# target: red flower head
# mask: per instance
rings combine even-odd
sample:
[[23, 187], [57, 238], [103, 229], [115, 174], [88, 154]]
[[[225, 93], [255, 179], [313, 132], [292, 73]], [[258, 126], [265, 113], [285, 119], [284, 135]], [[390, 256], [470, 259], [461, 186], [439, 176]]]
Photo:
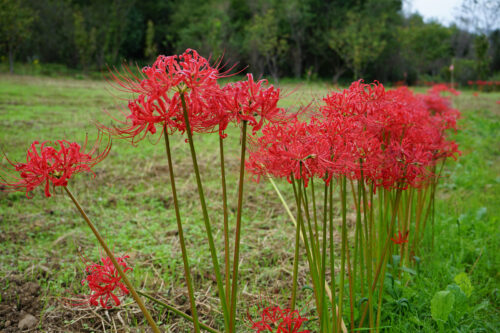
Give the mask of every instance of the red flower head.
[[403, 238], [403, 236], [401, 232], [402, 231], [398, 231], [398, 235], [397, 236], [395, 235], [396, 238], [391, 238], [392, 242], [393, 240], [394, 244], [396, 244], [400, 245], [404, 243], [408, 243], [408, 230], [405, 234]]
[[249, 172], [257, 176], [257, 181], [260, 176], [268, 174], [278, 178], [285, 177], [291, 182], [291, 175], [296, 179], [302, 179], [307, 187], [308, 179], [314, 176], [323, 177], [325, 174], [326, 167], [330, 165], [330, 152], [328, 143], [325, 136], [320, 131], [319, 123], [307, 123], [296, 120], [285, 124], [269, 124], [264, 127], [262, 136], [253, 140], [246, 165]]
[[109, 128], [103, 125], [99, 126], [114, 135], [129, 139], [134, 143], [141, 140], [149, 133], [155, 134], [157, 124], [171, 132], [178, 130], [184, 133], [186, 129], [184, 121], [181, 96], [185, 101], [192, 130], [198, 132], [212, 132], [219, 123], [219, 119], [213, 116], [214, 103], [219, 103], [217, 98], [222, 92], [216, 80], [228, 76], [226, 72], [220, 72], [217, 67], [221, 62], [217, 62], [216, 67], [211, 66], [208, 60], [200, 56], [195, 50], [187, 49], [183, 54], [170, 56], [160, 55], [152, 66], [144, 67], [140, 77], [133, 75], [129, 69], [127, 74], [112, 74], [113, 84], [119, 90], [135, 94], [139, 94], [136, 98], [129, 100], [128, 111], [121, 112], [125, 120], [111, 117], [122, 125]]
[[287, 116], [285, 110], [277, 106], [280, 99], [280, 89], [268, 84], [267, 80], [254, 81], [252, 74], [247, 74], [247, 81], [240, 81], [228, 85], [223, 88], [222, 105], [231, 114], [231, 118], [239, 122], [243, 120], [248, 121], [249, 125], [253, 127], [253, 133], [257, 132], [263, 125], [265, 121], [273, 123], [283, 123], [289, 120], [293, 116]]
[[[124, 295], [128, 294], [129, 292], [125, 285], [120, 282], [121, 278], [118, 272], [108, 257], [103, 257], [100, 264], [91, 263], [86, 268], [87, 277], [81, 281], [82, 285], [88, 285], [92, 292], [88, 299], [89, 305], [97, 306], [101, 305], [104, 309], [109, 309], [113, 307], [113, 302], [115, 306], [120, 305], [120, 300], [116, 294], [116, 290]], [[130, 268], [124, 260], [130, 258], [127, 256], [116, 258], [120, 266], [122, 266], [125, 273], [133, 268]]]
[[381, 83], [364, 84], [361, 80], [351, 84], [349, 89], [329, 94], [324, 100], [324, 105], [320, 107], [318, 121], [324, 123], [325, 133], [329, 139], [335, 167], [332, 171], [348, 177], [358, 179], [362, 176], [368, 182], [388, 189], [395, 188], [419, 187], [427, 183], [432, 175], [431, 171], [437, 160], [450, 156], [454, 157], [459, 153], [455, 143], [446, 139], [445, 131], [450, 128], [455, 128], [459, 112], [452, 108], [450, 98], [441, 96], [441, 92], [446, 91], [456, 95], [458, 92], [444, 85], [436, 85], [426, 94], [416, 95], [406, 87], [386, 91]]
[[67, 186], [68, 181], [74, 173], [87, 172], [93, 173], [91, 168], [104, 159], [110, 151], [111, 143], [109, 137], [106, 145], [100, 153], [98, 150], [104, 136], [99, 132], [98, 137], [94, 145], [86, 152], [87, 148], [87, 138], [83, 146], [64, 140], [57, 140], [53, 146], [50, 141], [41, 142], [34, 141], [28, 150], [27, 154], [26, 163], [15, 163], [7, 159], [10, 166], [4, 168], [0, 168], [1, 187], [8, 191], [25, 191], [28, 198], [30, 198], [29, 193], [39, 186], [45, 183], [45, 197], [51, 197], [50, 186]]
[[312, 331], [306, 330], [300, 330], [303, 323], [309, 319], [301, 317], [297, 310], [293, 311], [289, 309], [282, 309], [277, 306], [264, 308], [262, 311], [260, 321], [254, 321], [248, 316], [249, 321], [252, 323], [251, 329], [258, 333], [262, 332], [285, 333], [309, 333]]

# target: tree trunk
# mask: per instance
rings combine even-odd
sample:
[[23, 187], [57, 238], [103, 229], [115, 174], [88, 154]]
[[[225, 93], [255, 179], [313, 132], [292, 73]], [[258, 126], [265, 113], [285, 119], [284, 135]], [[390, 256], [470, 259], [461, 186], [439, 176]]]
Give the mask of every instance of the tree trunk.
[[292, 51], [293, 59], [293, 67], [294, 75], [296, 78], [300, 78], [302, 74], [302, 52], [300, 44], [298, 44], [296, 48]]
[[344, 67], [339, 67], [341, 68], [337, 68], [333, 77], [332, 80], [334, 84], [337, 84], [339, 79], [341, 76], [346, 70], [346, 68]]
[[10, 73], [13, 74], [14, 72], [14, 53], [13, 48], [10, 44], [8, 47], [9, 61], [9, 65]]

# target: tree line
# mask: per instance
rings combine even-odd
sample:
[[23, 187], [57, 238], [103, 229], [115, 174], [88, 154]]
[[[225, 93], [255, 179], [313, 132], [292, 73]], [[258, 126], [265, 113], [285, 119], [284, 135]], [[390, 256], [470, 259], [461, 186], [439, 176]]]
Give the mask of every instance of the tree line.
[[[125, 62], [143, 65], [149, 63], [159, 54], [177, 54], [192, 47], [205, 56], [233, 63], [237, 61], [240, 69], [246, 68], [257, 75], [313, 79], [320, 78], [333, 80], [359, 78], [414, 83], [418, 80], [448, 80], [452, 74], [449, 67], [452, 63], [454, 79], [462, 84], [469, 80], [486, 79], [500, 69], [500, 29], [491, 30], [487, 21], [485, 29], [454, 26], [446, 27], [435, 21], [427, 22], [418, 14], [404, 15], [402, 11], [402, 0], [256, 0], [7, 0], [0, 0], [0, 48], [3, 61], [9, 62], [12, 71], [15, 61], [24, 62], [57, 63], [86, 72], [105, 69]], [[464, 0], [462, 22], [478, 22], [466, 5], [477, 4], [479, 0]], [[498, 6], [492, 10], [500, 15]]]

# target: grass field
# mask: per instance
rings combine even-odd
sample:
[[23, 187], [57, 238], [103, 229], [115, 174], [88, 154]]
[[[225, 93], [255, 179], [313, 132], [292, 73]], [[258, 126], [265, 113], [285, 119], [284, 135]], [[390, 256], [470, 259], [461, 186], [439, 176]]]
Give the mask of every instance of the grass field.
[[[466, 271], [472, 283], [472, 293], [457, 301], [445, 326], [446, 332], [499, 332], [500, 285], [498, 249], [500, 245], [500, 116], [500, 93], [481, 94], [476, 98], [467, 90], [453, 101], [462, 114], [459, 131], [455, 136], [463, 153], [457, 162], [449, 161], [439, 188], [437, 207], [436, 242], [432, 250], [429, 243], [417, 270], [406, 285], [387, 280], [389, 291], [385, 300], [382, 321], [386, 332], [434, 332], [438, 329], [431, 315], [430, 303], [434, 293], [455, 286], [454, 277]], [[82, 256], [92, 261], [99, 260], [100, 250], [90, 231], [68, 198], [60, 191], [51, 198], [45, 198], [42, 191], [37, 191], [33, 199], [27, 199], [24, 193], [0, 193], [0, 331], [17, 332], [19, 320], [29, 313], [37, 317], [37, 331], [57, 331], [108, 332], [141, 330], [146, 326], [141, 313], [129, 297], [119, 307], [111, 310], [93, 309], [75, 305], [75, 298], [87, 292], [79, 282], [85, 277]], [[154, 135], [134, 147], [124, 141], [115, 140], [109, 157], [96, 167], [96, 177], [78, 176], [70, 182], [70, 187], [117, 254], [128, 254], [134, 270], [131, 275], [136, 287], [152, 293], [189, 313], [189, 304], [183, 279], [182, 264], [163, 144]], [[32, 141], [56, 140], [83, 141], [87, 132], [91, 140], [97, 134], [93, 122], [111, 123], [103, 111], [127, 103], [110, 93], [106, 82], [98, 81], [3, 75], [0, 79], [0, 147], [13, 160], [24, 160], [27, 147]], [[247, 181], [242, 235], [241, 278], [238, 332], [248, 332], [247, 309], [252, 314], [260, 300], [285, 304], [291, 287], [294, 229], [270, 184], [264, 181], [259, 184]], [[204, 322], [220, 329], [222, 317], [219, 313], [209, 251], [205, 239], [188, 146], [178, 134], [172, 137], [175, 169], [198, 305]], [[218, 172], [217, 135], [196, 135], [195, 139], [218, 248], [222, 250], [222, 208]], [[231, 220], [235, 220], [237, 182], [239, 163], [238, 129], [228, 131], [227, 162]], [[282, 105], [288, 107], [324, 96], [329, 88], [320, 83], [299, 85], [283, 84], [286, 91], [296, 90]], [[148, 303], [164, 330], [174, 332], [191, 332], [189, 323]], [[300, 308], [306, 316], [314, 311], [306, 273], [307, 265], [304, 259], [301, 266]], [[287, 186], [281, 186], [286, 199], [293, 202]]]

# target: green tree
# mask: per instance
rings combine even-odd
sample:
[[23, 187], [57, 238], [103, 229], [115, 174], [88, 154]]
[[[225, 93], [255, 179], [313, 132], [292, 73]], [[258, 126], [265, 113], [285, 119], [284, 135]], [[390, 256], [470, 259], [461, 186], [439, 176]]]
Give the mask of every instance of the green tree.
[[169, 33], [166, 37], [168, 43], [174, 47], [175, 52], [179, 53], [188, 48], [196, 49], [199, 53], [205, 56], [215, 58], [222, 56], [225, 50], [228, 32], [229, 34], [227, 12], [227, 5], [226, 1], [220, 0], [178, 0], [172, 2], [171, 8], [172, 12], [172, 19]]
[[87, 72], [89, 64], [96, 50], [96, 31], [95, 26], [91, 28], [89, 34], [85, 26], [84, 18], [80, 11], [74, 12], [74, 41], [78, 54], [79, 60], [84, 72]]
[[0, 0], [0, 42], [6, 46], [8, 54], [10, 72], [14, 73], [14, 60], [16, 52], [21, 43], [31, 36], [32, 31], [31, 28], [36, 17], [34, 12], [29, 8], [24, 5], [22, 1], [18, 0]]
[[490, 58], [488, 54], [489, 44], [488, 38], [484, 35], [480, 35], [475, 38], [474, 43], [474, 47], [476, 59], [476, 70], [477, 74], [480, 79], [485, 79], [488, 77], [490, 61]]
[[489, 37], [490, 41], [490, 53], [492, 60], [491, 66], [493, 71], [499, 71], [500, 69], [500, 29], [496, 29], [491, 33]]
[[280, 34], [277, 17], [276, 17], [274, 9], [270, 8], [262, 15], [258, 14], [254, 15], [253, 20], [251, 25], [247, 26], [247, 50], [253, 55], [254, 59], [253, 63], [257, 63], [259, 58], [263, 59], [266, 66], [273, 78], [277, 80], [279, 76], [279, 62], [282, 58], [283, 54], [288, 50], [288, 44], [286, 38], [287, 36]]
[[340, 28], [331, 30], [329, 36], [329, 45], [344, 61], [346, 65], [353, 71], [355, 79], [361, 78], [367, 65], [376, 60], [385, 48], [386, 42], [383, 38], [386, 31], [387, 16], [383, 15], [376, 17], [367, 14], [360, 10], [352, 10], [347, 13], [343, 26]]
[[295, 77], [297, 78], [301, 77], [303, 70], [304, 51], [305, 42], [308, 37], [307, 33], [315, 16], [311, 12], [309, 1], [293, 0], [288, 1], [284, 2], [284, 10], [282, 15], [287, 24], [290, 37], [290, 43], [291, 66]]
[[147, 24], [146, 37], [146, 43], [144, 53], [145, 57], [149, 60], [152, 60], [157, 54], [157, 46], [154, 41], [155, 32], [154, 25], [153, 21], [149, 20], [148, 20]]
[[452, 55], [452, 50], [451, 39], [453, 32], [452, 28], [447, 28], [436, 22], [424, 23], [422, 17], [418, 15], [413, 15], [404, 26], [398, 30], [401, 47], [402, 56], [410, 66], [414, 68], [418, 74], [423, 74], [438, 75], [443, 66], [449, 65]]

